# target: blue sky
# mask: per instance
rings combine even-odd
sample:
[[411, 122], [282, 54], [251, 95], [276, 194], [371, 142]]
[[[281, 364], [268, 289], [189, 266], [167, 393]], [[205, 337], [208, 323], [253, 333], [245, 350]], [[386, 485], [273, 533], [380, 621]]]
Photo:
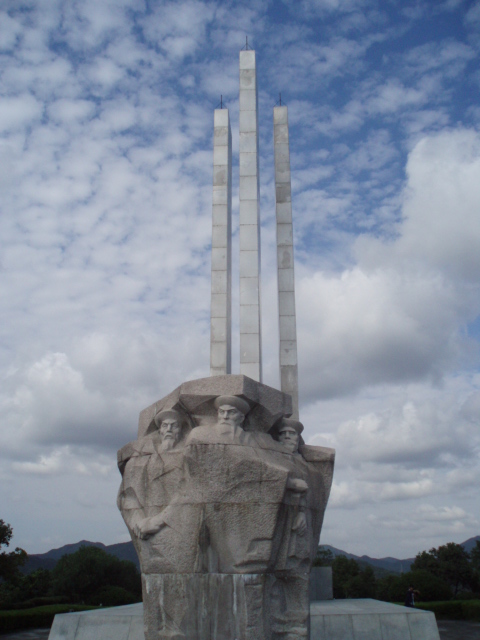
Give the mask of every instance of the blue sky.
[[[4, 2], [0, 30], [1, 286], [0, 353], [0, 483], [1, 517], [14, 526], [14, 543], [33, 553], [85, 538], [111, 544], [129, 539], [114, 502], [119, 481], [115, 450], [135, 437], [138, 412], [185, 380], [208, 375], [213, 110], [222, 96], [231, 112], [234, 153], [234, 270], [238, 264], [238, 53], [247, 38], [258, 55], [262, 218], [262, 272], [265, 382], [278, 387], [272, 116], [279, 92], [289, 109], [294, 214], [301, 415], [309, 442], [336, 447], [338, 465], [321, 540], [354, 553], [406, 557], [451, 540], [459, 542], [480, 533], [478, 488], [480, 481], [480, 101], [480, 2], [468, 1], [286, 0], [243, 2], [104, 0], [19, 0]], [[238, 343], [234, 344], [234, 371], [238, 371]], [[234, 276], [234, 302], [238, 302], [238, 282]]]

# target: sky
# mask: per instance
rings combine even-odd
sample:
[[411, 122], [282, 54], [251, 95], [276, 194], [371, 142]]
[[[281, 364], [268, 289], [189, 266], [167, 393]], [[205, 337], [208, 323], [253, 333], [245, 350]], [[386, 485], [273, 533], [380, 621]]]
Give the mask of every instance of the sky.
[[273, 107], [281, 96], [289, 111], [294, 221], [300, 408], [307, 443], [335, 447], [337, 468], [320, 541], [359, 555], [406, 557], [450, 541], [459, 542], [480, 534], [480, 2], [476, 0], [94, 0], [3, 0], [0, 21], [0, 299], [0, 517], [14, 527], [13, 545], [35, 554], [83, 539], [111, 544], [130, 539], [115, 503], [120, 478], [116, 465], [116, 450], [135, 438], [139, 411], [170, 392], [183, 381], [209, 375], [209, 324], [213, 111], [222, 100], [230, 110], [233, 141], [234, 374], [239, 372], [238, 306], [238, 54], [247, 41], [256, 50], [259, 91], [264, 383], [279, 386], [273, 162]]

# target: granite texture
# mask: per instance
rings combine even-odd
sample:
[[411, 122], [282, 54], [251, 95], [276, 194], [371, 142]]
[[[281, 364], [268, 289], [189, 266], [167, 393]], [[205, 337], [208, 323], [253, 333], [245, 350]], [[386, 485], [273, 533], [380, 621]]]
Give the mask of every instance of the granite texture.
[[232, 207], [232, 140], [229, 113], [228, 109], [215, 109], [214, 114], [213, 186], [212, 227], [211, 293], [211, 328], [210, 351], [210, 371], [212, 376], [231, 373], [231, 241], [232, 231], [231, 227]]
[[240, 287], [239, 293], [240, 307], [240, 372], [258, 381], [262, 381], [261, 307], [260, 276], [260, 199], [258, 145], [258, 116], [257, 107], [258, 99], [255, 50], [240, 51], [239, 67], [240, 77], [239, 110], [239, 247], [240, 252], [239, 265]]
[[56, 615], [50, 631], [49, 640], [144, 640], [143, 609], [143, 604], [125, 606], [88, 611]]
[[[353, 600], [339, 600], [328, 602], [312, 602], [310, 606], [310, 640], [441, 640], [433, 613], [367, 599]], [[139, 604], [84, 612], [56, 615], [48, 640], [144, 640], [143, 605]], [[232, 593], [240, 595], [237, 611], [244, 611], [249, 586], [255, 589], [258, 576], [247, 576], [253, 580], [250, 585], [244, 583], [245, 576], [221, 576], [197, 575], [192, 578], [192, 585], [203, 588], [203, 593], [210, 597], [215, 596], [217, 608], [213, 617], [208, 609], [200, 610], [198, 617], [194, 619], [191, 611], [186, 612], [186, 625], [198, 625], [206, 638], [217, 640], [238, 640], [252, 637], [260, 639], [259, 635], [242, 635], [242, 630], [235, 626], [236, 618], [231, 615], [234, 604], [230, 597]], [[464, 639], [478, 637], [473, 629], [469, 628], [455, 637]], [[182, 635], [153, 635], [152, 638], [182, 638]], [[224, 587], [229, 582], [233, 585], [223, 592], [218, 592], [219, 583]], [[282, 635], [290, 640], [302, 636]], [[261, 576], [260, 580], [268, 581], [269, 576]], [[251, 625], [247, 632], [254, 631]], [[440, 626], [447, 624], [441, 621]]]
[[333, 475], [334, 450], [305, 445], [301, 437], [302, 424], [288, 418], [292, 411], [290, 396], [242, 375], [226, 375], [186, 382], [141, 413], [138, 439], [122, 448], [117, 456], [122, 480], [117, 502], [129, 530], [141, 562], [146, 639], [183, 638], [190, 640], [219, 640], [225, 638], [241, 640], [272, 640], [308, 637], [309, 589], [309, 571], [316, 551]]
[[292, 416], [298, 419], [298, 370], [295, 301], [293, 247], [293, 230], [291, 196], [291, 182], [288, 121], [288, 111], [286, 106], [274, 107], [273, 115], [274, 127], [275, 193], [276, 199], [277, 265], [279, 327], [279, 358], [281, 389], [292, 396], [293, 409]]
[[338, 600], [312, 603], [310, 609], [310, 640], [440, 640], [434, 613], [369, 599], [356, 599], [354, 600]]

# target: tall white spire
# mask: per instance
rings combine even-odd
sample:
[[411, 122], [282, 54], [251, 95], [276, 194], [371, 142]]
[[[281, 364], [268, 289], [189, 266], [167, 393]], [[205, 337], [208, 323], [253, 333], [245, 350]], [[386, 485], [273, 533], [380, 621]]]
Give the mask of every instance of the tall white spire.
[[229, 114], [228, 109], [216, 109], [214, 113], [213, 189], [212, 227], [211, 278], [211, 331], [210, 354], [210, 376], [231, 374], [231, 214], [232, 194], [231, 190], [232, 178], [232, 141]]
[[240, 52], [240, 93], [239, 98], [240, 106], [239, 121], [240, 171], [239, 193], [240, 291], [240, 373], [261, 382], [262, 378], [261, 311], [260, 270], [259, 169], [258, 148], [258, 113], [257, 109], [258, 97], [256, 73], [256, 59], [254, 50], [245, 50]]
[[292, 220], [291, 181], [289, 144], [288, 111], [286, 106], [274, 107], [274, 152], [275, 174], [276, 214], [277, 248], [278, 285], [279, 330], [280, 337], [279, 354], [281, 385], [281, 390], [292, 396], [293, 418], [298, 419], [299, 415], [298, 400], [298, 371], [294, 275], [293, 229]]

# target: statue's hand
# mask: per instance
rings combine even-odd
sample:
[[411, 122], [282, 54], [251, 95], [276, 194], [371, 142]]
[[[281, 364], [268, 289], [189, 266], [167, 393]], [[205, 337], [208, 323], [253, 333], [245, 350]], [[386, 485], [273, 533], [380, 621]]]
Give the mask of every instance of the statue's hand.
[[294, 531], [301, 536], [305, 535], [307, 528], [307, 523], [306, 516], [304, 512], [300, 512], [295, 519], [292, 529]]
[[306, 482], [304, 480], [296, 478], [289, 478], [287, 485], [287, 489], [291, 490], [295, 492], [302, 493], [306, 492], [308, 490], [308, 486]]
[[137, 523], [134, 528], [134, 531], [137, 536], [138, 537], [145, 540], [159, 531], [165, 524], [161, 515], [160, 514], [151, 518], [146, 518]]

